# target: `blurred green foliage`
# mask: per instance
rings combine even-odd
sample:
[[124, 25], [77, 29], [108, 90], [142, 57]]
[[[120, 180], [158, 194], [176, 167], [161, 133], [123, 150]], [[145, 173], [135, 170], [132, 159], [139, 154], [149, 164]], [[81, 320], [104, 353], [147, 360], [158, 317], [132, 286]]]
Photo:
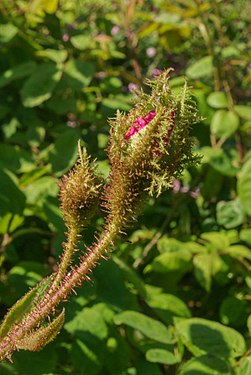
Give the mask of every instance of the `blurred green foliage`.
[[[73, 166], [77, 153], [77, 141], [80, 137], [91, 154], [98, 159], [99, 169], [107, 176], [109, 168], [105, 152], [108, 136], [107, 117], [112, 117], [117, 109], [126, 111], [132, 106], [134, 86], [142, 87], [144, 78], [170, 66], [175, 69], [170, 84], [174, 91], [180, 90], [185, 78], [191, 86], [203, 120], [194, 130], [198, 151], [203, 157], [201, 165], [185, 171], [182, 180], [174, 182], [173, 190], [164, 194], [157, 200], [149, 200], [142, 216], [129, 235], [130, 242], [123, 240], [117, 244], [110, 260], [100, 264], [93, 274], [93, 284], [84, 286], [67, 304], [65, 329], [46, 349], [38, 353], [19, 352], [14, 355], [14, 364], [2, 363], [0, 369], [2, 375], [59, 375], [74, 374], [141, 375], [178, 374], [182, 375], [219, 374], [248, 375], [251, 371], [250, 343], [251, 325], [251, 223], [251, 110], [250, 106], [251, 60], [251, 44], [248, 35], [251, 7], [249, 1], [151, 0], [96, 0], [2, 0], [0, 4], [0, 122], [0, 224], [1, 244], [0, 299], [1, 315], [36, 282], [53, 271], [60, 253], [65, 229], [59, 208], [57, 179]], [[91, 242], [91, 233], [86, 233], [86, 240]]]

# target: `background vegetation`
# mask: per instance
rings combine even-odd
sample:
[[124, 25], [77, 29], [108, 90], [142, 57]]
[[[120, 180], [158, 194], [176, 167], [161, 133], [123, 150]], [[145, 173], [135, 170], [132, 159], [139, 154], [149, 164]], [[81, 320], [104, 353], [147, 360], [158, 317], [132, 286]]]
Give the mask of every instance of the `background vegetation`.
[[[13, 356], [14, 364], [0, 363], [0, 372], [4, 375], [63, 375], [70, 374], [145, 375], [178, 374], [182, 375], [227, 374], [247, 375], [251, 373], [250, 337], [251, 329], [251, 229], [250, 225], [251, 205], [251, 111], [250, 105], [251, 61], [249, 30], [251, 6], [247, 0], [230, 1], [184, 0], [121, 1], [101, 0], [2, 0], [0, 4], [0, 122], [0, 228], [1, 240], [0, 301], [1, 315], [36, 282], [54, 270], [61, 251], [65, 228], [59, 208], [57, 180], [74, 165], [77, 154], [77, 141], [80, 137], [90, 153], [97, 158], [100, 170], [107, 176], [109, 168], [105, 151], [108, 135], [107, 117], [112, 117], [117, 109], [126, 111], [132, 107], [133, 87], [142, 87], [144, 78], [156, 74], [156, 69], [175, 68], [170, 84], [175, 91], [180, 89], [186, 77], [204, 119], [194, 130], [198, 151], [203, 157], [201, 165], [186, 170], [181, 180], [174, 182], [173, 188], [156, 200], [149, 200], [134, 229], [128, 232], [129, 237], [117, 243], [110, 260], [102, 262], [93, 274], [92, 284], [85, 284], [67, 305], [65, 330], [46, 349], [38, 353], [19, 352]], [[103, 221], [97, 218], [98, 226]]]

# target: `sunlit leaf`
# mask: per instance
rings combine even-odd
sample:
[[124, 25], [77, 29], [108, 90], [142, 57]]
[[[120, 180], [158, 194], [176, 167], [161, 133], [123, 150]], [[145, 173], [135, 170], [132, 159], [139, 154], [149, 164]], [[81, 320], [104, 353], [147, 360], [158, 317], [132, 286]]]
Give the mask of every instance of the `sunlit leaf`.
[[179, 335], [184, 344], [195, 356], [210, 354], [220, 358], [234, 358], [240, 356], [245, 352], [246, 348], [245, 342], [243, 337], [240, 333], [233, 329], [225, 326], [217, 322], [212, 321], [200, 318], [193, 318], [177, 321], [175, 325]]
[[134, 311], [125, 311], [115, 316], [114, 320], [116, 324], [120, 325], [123, 324], [127, 325], [139, 331], [145, 335], [145, 336], [157, 341], [164, 343], [172, 343], [172, 337], [170, 333], [164, 324], [145, 315], [141, 313]]
[[62, 72], [58, 70], [56, 65], [52, 63], [44, 63], [37, 67], [37, 68], [31, 75], [24, 84], [21, 90], [21, 96], [22, 102], [25, 107], [35, 107], [41, 104], [50, 98], [54, 89], [61, 78]]

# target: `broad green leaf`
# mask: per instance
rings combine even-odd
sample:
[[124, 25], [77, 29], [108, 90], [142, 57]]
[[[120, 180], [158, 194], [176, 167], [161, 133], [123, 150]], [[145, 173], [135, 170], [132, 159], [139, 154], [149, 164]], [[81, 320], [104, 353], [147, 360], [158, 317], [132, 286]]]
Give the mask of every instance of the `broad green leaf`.
[[245, 352], [246, 348], [245, 342], [243, 337], [240, 333], [233, 329], [216, 322], [200, 318], [190, 318], [192, 319], [180, 320], [175, 323], [178, 334], [186, 347], [196, 356], [207, 354], [214, 355], [220, 358], [233, 358], [241, 356]]
[[245, 217], [244, 214], [242, 206], [239, 200], [234, 200], [232, 201], [227, 201], [229, 202], [222, 201], [218, 202], [216, 207], [217, 223], [220, 225], [222, 225], [227, 229], [235, 228], [236, 227], [243, 223]]
[[25, 205], [25, 197], [22, 191], [20, 191], [18, 187], [10, 176], [5, 172], [0, 170], [0, 182], [1, 180], [0, 187], [0, 216], [3, 216], [8, 213], [22, 215]]
[[57, 196], [58, 192], [58, 185], [56, 179], [52, 177], [46, 176], [44, 176], [34, 181], [28, 185], [24, 188], [24, 192], [27, 198], [28, 203], [33, 205], [42, 206], [42, 205], [48, 196], [53, 196], [53, 197]]
[[11, 83], [11, 82], [24, 77], [31, 74], [35, 68], [36, 66], [35, 62], [31, 61], [28, 61], [18, 65], [15, 65], [13, 68], [9, 69], [0, 75], [0, 87], [6, 86], [7, 84]]
[[152, 290], [150, 289], [148, 294], [147, 303], [166, 324], [172, 323], [174, 316], [187, 317], [187, 318], [191, 317], [190, 311], [184, 302], [180, 299], [174, 295], [165, 293], [154, 294]]
[[206, 232], [201, 234], [201, 238], [207, 241], [213, 245], [217, 250], [224, 250], [228, 245], [229, 247], [230, 243], [228, 238], [226, 234], [222, 232]]
[[23, 216], [15, 215], [8, 213], [2, 218], [0, 218], [0, 232], [1, 234], [10, 233], [14, 232], [16, 229], [22, 225], [24, 221], [24, 217]]
[[89, 62], [78, 60], [80, 59], [71, 59], [67, 64], [64, 72], [66, 76], [67, 82], [73, 89], [80, 91], [90, 84], [95, 72], [95, 65]]
[[43, 0], [42, 3], [43, 8], [47, 13], [51, 14], [55, 13], [58, 7], [59, 0]]
[[231, 257], [236, 258], [241, 260], [247, 258], [245, 259], [251, 260], [251, 251], [249, 248], [242, 245], [234, 245], [227, 247], [225, 250], [225, 252], [231, 256]]
[[232, 44], [226, 47], [222, 48], [221, 49], [221, 54], [222, 58], [227, 58], [235, 56], [239, 56], [240, 54], [240, 50], [234, 45]]
[[17, 34], [18, 32], [18, 28], [12, 24], [10, 23], [6, 23], [8, 24], [1, 24], [0, 27], [0, 43], [7, 43], [11, 41]]
[[55, 197], [48, 197], [45, 201], [43, 205], [43, 209], [46, 216], [48, 220], [48, 223], [52, 224], [54, 230], [62, 232], [65, 232], [65, 226], [62, 215], [62, 212], [59, 206], [59, 202], [57, 198]]
[[[48, 269], [42, 264], [38, 262], [32, 261], [21, 261], [11, 268], [8, 278], [8, 282], [13, 291], [13, 293], [8, 297], [11, 299], [16, 298], [16, 294], [19, 296], [27, 292], [27, 288], [33, 287], [41, 285], [43, 295], [43, 288], [46, 287], [46, 283], [44, 284], [38, 284], [40, 282], [42, 278], [48, 275]], [[40, 296], [41, 291], [39, 287], [37, 296]]]
[[73, 46], [77, 49], [81, 50], [85, 50], [88, 46], [90, 44], [91, 40], [89, 35], [85, 35], [81, 34], [82, 35], [76, 35], [72, 37], [70, 39]]
[[191, 265], [190, 261], [192, 257], [192, 254], [185, 248], [181, 250], [176, 252], [165, 252], [154, 258], [153, 262], [146, 267], [144, 271], [145, 273], [154, 271], [155, 272], [163, 273], [170, 272], [179, 272], [184, 273], [191, 269]]
[[77, 142], [79, 138], [79, 133], [71, 129], [67, 129], [63, 132], [57, 138], [54, 147], [49, 157], [50, 162], [52, 165], [54, 172], [56, 172], [57, 176], [60, 176], [68, 170], [73, 166], [76, 160], [77, 156]]
[[20, 160], [20, 156], [18, 148], [8, 144], [0, 143], [0, 166], [2, 169], [7, 168], [8, 170], [15, 171], [19, 170], [19, 169], [21, 165]]
[[165, 235], [160, 238], [160, 239], [157, 243], [157, 249], [158, 249], [160, 253], [169, 252], [175, 252], [181, 250], [183, 247], [184, 249], [184, 243], [174, 238], [169, 238]]
[[211, 122], [211, 132], [215, 134], [218, 138], [225, 137], [223, 138], [227, 138], [230, 136], [235, 133], [239, 126], [239, 118], [234, 112], [223, 110], [217, 110], [214, 115]]
[[233, 296], [231, 296], [224, 299], [220, 307], [220, 318], [222, 323], [228, 325], [241, 326], [243, 325], [243, 321], [245, 318], [245, 308], [246, 304], [245, 301], [240, 299]]
[[247, 327], [250, 335], [251, 333], [251, 313], [248, 317], [247, 322]]
[[209, 292], [211, 288], [212, 278], [212, 273], [213, 273], [212, 269], [213, 265], [212, 266], [213, 260], [213, 254], [198, 254], [194, 256], [193, 260], [195, 277], [204, 289], [208, 292]]
[[36, 55], [40, 57], [44, 57], [49, 59], [53, 61], [58, 64], [61, 63], [62, 63], [66, 60], [67, 56], [67, 51], [63, 49], [62, 50], [50, 49], [45, 49], [36, 52]]
[[251, 228], [247, 229], [242, 229], [240, 232], [240, 238], [241, 240], [246, 242], [247, 244], [251, 245]]
[[40, 298], [43, 298], [43, 294], [48, 287], [50, 283], [50, 278], [44, 280], [34, 288], [32, 289], [19, 300], [17, 301], [4, 318], [4, 319], [0, 328], [0, 334], [2, 337], [6, 335], [12, 326], [14, 324], [19, 322], [23, 319], [24, 315], [31, 311], [34, 306], [36, 302], [38, 302]]
[[108, 330], [103, 316], [101, 312], [96, 309], [98, 308], [94, 305], [93, 307], [89, 308], [84, 308], [82, 311], [78, 312], [74, 318], [65, 324], [65, 328], [68, 332], [81, 339], [82, 338], [84, 339], [86, 333], [90, 334], [101, 340], [105, 339], [108, 334]]
[[194, 358], [193, 358], [187, 362], [182, 366], [180, 371], [179, 374], [182, 375], [228, 375], [232, 374], [232, 373], [227, 362], [223, 361], [223, 360], [218, 358], [211, 355], [204, 355]]
[[107, 117], [113, 115], [117, 109], [119, 109], [123, 111], [128, 111], [130, 108], [131, 107], [127, 99], [124, 98], [126, 97], [119, 97], [119, 95], [116, 95], [116, 97], [105, 98], [102, 102], [101, 108], [100, 109], [103, 115]]
[[123, 260], [116, 257], [113, 257], [113, 260], [119, 267], [123, 272], [125, 274], [126, 280], [130, 282], [134, 285], [140, 296], [142, 296], [144, 299], [146, 296], [146, 292], [145, 285], [143, 281], [140, 277], [136, 271], [123, 261]]
[[236, 175], [239, 169], [234, 165], [235, 161], [236, 161], [237, 155], [227, 155], [222, 148], [215, 148], [207, 147], [207, 146], [200, 149], [200, 154], [204, 155], [202, 161], [205, 163], [209, 163], [214, 169], [223, 175], [231, 177], [237, 176]]
[[251, 120], [249, 120], [247, 121], [241, 125], [240, 130], [243, 132], [249, 133], [251, 129]]
[[245, 162], [245, 163], [242, 168], [238, 177], [237, 187], [237, 191], [244, 211], [249, 215], [251, 215], [251, 158]]
[[[104, 354], [103, 365], [107, 368], [107, 372], [114, 375], [118, 374], [122, 374], [124, 369], [126, 369], [130, 360], [131, 356], [131, 348], [129, 347], [129, 343], [119, 332], [116, 328], [115, 328], [112, 328], [112, 336], [109, 337], [107, 341]], [[113, 359], [116, 358], [116, 361]], [[113, 326], [114, 327], [114, 323]]]
[[240, 105], [236, 105], [234, 108], [235, 112], [242, 118], [246, 120], [251, 120], [251, 106]]
[[20, 92], [23, 105], [26, 107], [34, 107], [38, 106], [51, 97], [54, 89], [62, 76], [62, 72], [58, 70], [56, 64], [49, 62], [48, 63], [44, 63], [36, 67], [37, 68], [31, 75], [24, 84]]
[[102, 364], [99, 351], [94, 347], [93, 347], [87, 343], [78, 339], [77, 340], [73, 342], [72, 348], [71, 351], [71, 355], [72, 361], [76, 369], [78, 369], [82, 374], [95, 375], [99, 374], [102, 368]]
[[187, 68], [186, 72], [187, 76], [191, 79], [199, 79], [205, 77], [212, 76], [213, 72], [213, 66], [212, 57], [210, 56], [206, 56], [198, 60], [193, 64]]
[[5, 362], [1, 362], [3, 363], [0, 363], [0, 371], [1, 375], [19, 375], [17, 371], [13, 366], [13, 364]]
[[32, 353], [24, 351], [21, 351], [14, 354], [13, 359], [14, 365], [19, 375], [44, 375], [55, 374], [58, 358], [54, 346], [50, 346], [45, 348], [41, 352], [37, 353], [36, 352]]
[[237, 367], [236, 374], [237, 375], [247, 375], [251, 374], [251, 357], [250, 355], [242, 358], [239, 364], [239, 367]]
[[224, 179], [221, 173], [210, 166], [207, 170], [205, 175], [204, 178], [203, 184], [201, 187], [201, 194], [206, 201], [210, 201], [211, 199], [215, 199], [218, 195], [222, 187], [222, 186]]
[[39, 351], [42, 349], [57, 336], [61, 329], [63, 325], [64, 321], [64, 310], [62, 310], [62, 312], [54, 319], [48, 324], [46, 326], [42, 326], [31, 332], [25, 337], [19, 340], [17, 344], [17, 348], [25, 350], [34, 351]]
[[164, 324], [141, 313], [135, 311], [131, 311], [127, 310], [115, 316], [114, 322], [119, 325], [124, 324], [141, 332], [147, 337], [162, 343], [172, 343], [172, 337], [170, 333]]
[[166, 365], [171, 365], [179, 362], [179, 360], [175, 357], [173, 353], [167, 350], [163, 349], [155, 348], [157, 349], [151, 349], [146, 352], [146, 358], [149, 362], [165, 364]]
[[207, 99], [207, 103], [212, 107], [217, 109], [220, 108], [227, 108], [228, 104], [226, 96], [224, 92], [218, 91], [217, 92], [213, 92], [210, 94], [209, 95]]

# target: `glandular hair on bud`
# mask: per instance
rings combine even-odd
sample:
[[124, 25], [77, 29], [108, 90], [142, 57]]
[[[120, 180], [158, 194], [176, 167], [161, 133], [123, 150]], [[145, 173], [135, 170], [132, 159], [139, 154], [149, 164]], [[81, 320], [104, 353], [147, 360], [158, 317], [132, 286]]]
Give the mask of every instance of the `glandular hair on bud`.
[[80, 229], [88, 225], [89, 221], [95, 213], [99, 202], [101, 183], [102, 181], [100, 177], [95, 174], [95, 167], [90, 162], [85, 149], [81, 152], [80, 159], [72, 171], [68, 175], [64, 176], [59, 183], [60, 191], [61, 210], [63, 211], [64, 219], [68, 227], [72, 227]]

